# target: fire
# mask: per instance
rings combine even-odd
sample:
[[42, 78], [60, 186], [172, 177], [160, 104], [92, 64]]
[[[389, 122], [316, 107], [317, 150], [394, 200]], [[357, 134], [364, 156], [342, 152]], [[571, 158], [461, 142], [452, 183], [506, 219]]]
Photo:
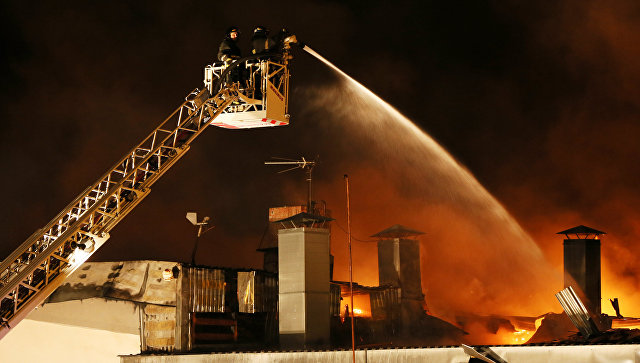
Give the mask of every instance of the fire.
[[511, 344], [525, 344], [536, 332], [541, 325], [544, 317], [540, 317], [535, 320], [535, 330], [519, 329], [512, 334], [513, 336]]
[[[628, 277], [634, 275], [631, 268], [628, 269], [628, 275], [621, 277], [615, 271], [618, 267], [616, 263], [605, 259], [602, 260], [602, 312], [612, 316], [617, 316], [609, 300], [615, 297], [619, 297], [620, 310], [621, 314], [626, 317], [640, 317], [640, 293], [635, 286], [635, 280]], [[623, 260], [617, 264], [632, 264], [628, 255], [622, 252], [616, 253], [618, 261]], [[608, 239], [614, 239], [612, 236]]]
[[513, 339], [511, 343], [512, 344], [523, 344], [527, 342], [535, 333], [535, 331], [531, 331], [522, 329], [524, 330], [519, 330], [513, 333]]
[[[354, 303], [353, 312], [354, 316], [361, 317], [371, 317], [370, 299], [368, 294], [364, 294], [362, 295], [354, 295]], [[348, 305], [350, 305], [350, 296], [343, 294], [343, 299], [341, 302], [341, 310], [340, 315], [344, 320], [345, 314], [345, 310]], [[351, 310], [351, 307], [348, 308]]]
[[532, 318], [516, 317], [505, 317], [508, 321], [509, 325], [502, 325], [495, 333], [491, 333], [486, 330], [486, 326], [480, 330], [477, 325], [473, 324], [469, 326], [465, 326], [465, 330], [470, 333], [470, 340], [476, 344], [492, 344], [517, 345], [526, 344], [533, 336], [541, 325], [544, 317], [540, 317], [533, 321]]
[[640, 329], [640, 318], [623, 318], [621, 319], [613, 319], [612, 324], [612, 328], [617, 329], [615, 328], [636, 329]]

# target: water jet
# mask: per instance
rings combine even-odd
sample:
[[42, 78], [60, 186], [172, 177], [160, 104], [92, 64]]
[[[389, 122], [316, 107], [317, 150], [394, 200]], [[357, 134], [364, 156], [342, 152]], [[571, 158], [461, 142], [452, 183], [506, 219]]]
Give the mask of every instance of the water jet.
[[[392, 204], [401, 204], [394, 216], [410, 220], [412, 225], [424, 231], [431, 231], [429, 254], [422, 262], [428, 266], [423, 273], [423, 280], [428, 291], [429, 306], [438, 314], [446, 316], [454, 311], [464, 311], [485, 314], [541, 314], [556, 308], [552, 295], [561, 283], [561, 276], [547, 261], [539, 247], [502, 205], [479, 183], [475, 177], [428, 134], [388, 103], [308, 46], [303, 46], [304, 50], [322, 62], [339, 75], [339, 83], [306, 91], [309, 101], [305, 105], [311, 112], [339, 124], [342, 134], [357, 141], [347, 143], [347, 147], [366, 147], [367, 161], [358, 160], [363, 179], [370, 183], [379, 178], [380, 182], [374, 187], [375, 197], [381, 200], [380, 209]], [[340, 155], [349, 155], [349, 149], [337, 151]], [[393, 191], [381, 191], [380, 184]]]

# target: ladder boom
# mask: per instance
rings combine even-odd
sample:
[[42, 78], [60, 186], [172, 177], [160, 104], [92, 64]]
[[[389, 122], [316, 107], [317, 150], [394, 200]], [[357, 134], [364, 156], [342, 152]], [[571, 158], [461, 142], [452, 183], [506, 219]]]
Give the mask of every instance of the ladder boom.
[[85, 190], [44, 227], [38, 230], [0, 264], [0, 339], [32, 310], [44, 301], [67, 277], [99, 248], [109, 237], [109, 231], [149, 194], [151, 186], [188, 151], [192, 141], [198, 136], [240, 96], [237, 86], [232, 84], [224, 87], [212, 98], [206, 88], [201, 91], [197, 89], [190, 93], [185, 102], [180, 106], [141, 142], [126, 154], [99, 179]]

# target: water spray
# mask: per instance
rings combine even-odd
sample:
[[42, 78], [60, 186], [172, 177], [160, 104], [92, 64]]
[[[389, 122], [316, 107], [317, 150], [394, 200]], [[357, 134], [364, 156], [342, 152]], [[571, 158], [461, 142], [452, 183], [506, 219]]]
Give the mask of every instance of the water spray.
[[[450, 216], [458, 225], [469, 218], [469, 234], [478, 231], [490, 231], [479, 236], [478, 242], [489, 243], [497, 250], [518, 252], [509, 260], [498, 254], [492, 256], [482, 255], [485, 260], [496, 262], [504, 271], [512, 271], [515, 264], [537, 281], [539, 292], [548, 290], [549, 296], [553, 296], [548, 284], [549, 278], [541, 278], [543, 274], [553, 279], [558, 278], [539, 247], [495, 197], [489, 193], [471, 173], [458, 162], [437, 142], [413, 122], [388, 103], [326, 59], [307, 45], [301, 45], [302, 49], [326, 65], [342, 77], [343, 86], [338, 95], [323, 91], [314, 101], [321, 112], [336, 107], [336, 99], [342, 100], [345, 107], [352, 107], [352, 111], [343, 117], [351, 117], [367, 133], [363, 136], [372, 138], [389, 157], [397, 157], [413, 168], [418, 161], [425, 162], [423, 171], [416, 169], [408, 176], [416, 178], [416, 188], [427, 189], [425, 177], [430, 177], [429, 193], [435, 194], [434, 189], [440, 185], [443, 192], [435, 195], [434, 202], [428, 206], [438, 211], [450, 209]], [[468, 273], [477, 281], [478, 289], [511, 287], [516, 283], [511, 279], [491, 279], [478, 280], [472, 268]], [[412, 153], [402, 154], [394, 154], [397, 146], [396, 142], [401, 142]], [[359, 109], [366, 109], [367, 113], [375, 112], [375, 117], [357, 114]], [[398, 136], [392, 146], [388, 141], [391, 136]], [[460, 255], [460, 260], [470, 259], [463, 255]], [[487, 228], [488, 223], [496, 228], [491, 229]], [[465, 308], [477, 309], [476, 305]], [[478, 243], [474, 248], [480, 248]], [[553, 303], [549, 297], [549, 304]]]

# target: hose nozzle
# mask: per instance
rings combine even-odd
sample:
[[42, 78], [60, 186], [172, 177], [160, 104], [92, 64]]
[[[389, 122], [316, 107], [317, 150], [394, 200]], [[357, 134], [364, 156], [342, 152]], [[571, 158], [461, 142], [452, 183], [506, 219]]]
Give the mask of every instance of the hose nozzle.
[[296, 44], [302, 48], [305, 46], [304, 43], [303, 43], [297, 39], [296, 35], [291, 35], [287, 37], [286, 37], [283, 42], [284, 44], [284, 48], [286, 49], [290, 49], [291, 45], [292, 44]]

